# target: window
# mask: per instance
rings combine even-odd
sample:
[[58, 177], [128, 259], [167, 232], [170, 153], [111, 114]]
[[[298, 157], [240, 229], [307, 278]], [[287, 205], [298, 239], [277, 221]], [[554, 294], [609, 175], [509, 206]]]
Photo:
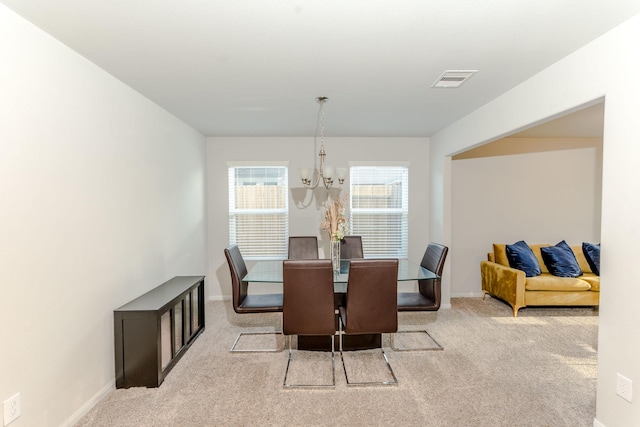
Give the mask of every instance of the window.
[[287, 255], [288, 231], [288, 195], [287, 191], [288, 183], [287, 168], [279, 166], [253, 166], [251, 167], [230, 167], [228, 171], [229, 175], [229, 224], [230, 242], [238, 245], [245, 259], [284, 259]]
[[351, 234], [362, 236], [364, 253], [366, 257], [379, 258], [385, 257], [402, 258], [408, 258], [408, 168], [396, 166], [351, 166], [350, 171], [350, 181], [351, 185], [350, 196], [350, 222]]

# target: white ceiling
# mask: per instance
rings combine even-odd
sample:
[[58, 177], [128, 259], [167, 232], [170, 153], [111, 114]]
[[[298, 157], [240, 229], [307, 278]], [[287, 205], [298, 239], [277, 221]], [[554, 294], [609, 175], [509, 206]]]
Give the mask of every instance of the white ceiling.
[[[429, 136], [471, 112], [619, 24], [640, 12], [639, 0], [547, 0], [525, 1], [503, 0], [346, 0], [206, 0], [0, 0], [17, 12], [207, 136], [310, 136], [315, 130], [318, 105], [314, 100], [318, 95], [331, 98], [325, 108], [326, 136]], [[446, 70], [479, 70], [460, 89], [437, 89], [429, 87]]]

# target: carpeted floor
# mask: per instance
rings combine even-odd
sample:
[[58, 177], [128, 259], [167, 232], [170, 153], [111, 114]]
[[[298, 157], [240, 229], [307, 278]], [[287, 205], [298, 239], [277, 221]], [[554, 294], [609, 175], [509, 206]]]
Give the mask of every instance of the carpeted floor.
[[[157, 389], [136, 388], [116, 390], [89, 412], [77, 425], [82, 426], [367, 426], [565, 426], [569, 427], [592, 426], [595, 410], [598, 312], [590, 308], [525, 308], [513, 319], [511, 307], [488, 297], [485, 301], [478, 298], [452, 299], [452, 308], [433, 313], [399, 313], [400, 329], [418, 329], [423, 325], [444, 347], [445, 351], [397, 352], [387, 349], [388, 357], [399, 381], [399, 386], [347, 387], [339, 354], [335, 358], [336, 389], [332, 390], [282, 389], [288, 353], [233, 354], [228, 351], [240, 330], [280, 330], [280, 314], [256, 315], [236, 315], [228, 302], [213, 301], [206, 304], [206, 329]], [[311, 372], [315, 380], [330, 381], [330, 353], [305, 353], [296, 355], [294, 376]], [[385, 376], [384, 368], [361, 368], [356, 364], [348, 364], [359, 374]]]

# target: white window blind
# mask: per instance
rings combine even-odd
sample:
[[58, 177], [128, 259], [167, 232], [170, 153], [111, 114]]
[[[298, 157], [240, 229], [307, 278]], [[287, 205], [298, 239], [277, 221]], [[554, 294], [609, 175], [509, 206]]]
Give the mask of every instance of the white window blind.
[[351, 234], [362, 236], [364, 255], [371, 258], [381, 258], [385, 257], [408, 258], [408, 168], [396, 166], [351, 166], [350, 171], [350, 222]]
[[272, 166], [253, 166], [251, 167], [230, 167], [228, 171], [229, 175], [229, 224], [230, 242], [237, 244], [244, 257], [248, 259], [284, 259], [287, 255], [288, 233], [288, 179], [286, 167]]

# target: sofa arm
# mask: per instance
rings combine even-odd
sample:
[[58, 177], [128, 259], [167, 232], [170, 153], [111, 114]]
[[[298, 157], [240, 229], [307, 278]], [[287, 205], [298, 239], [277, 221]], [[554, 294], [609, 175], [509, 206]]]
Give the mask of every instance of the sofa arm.
[[488, 293], [507, 302], [512, 306], [514, 317], [516, 317], [519, 308], [525, 306], [525, 286], [526, 276], [524, 271], [508, 267], [489, 261], [481, 261], [481, 273], [483, 297]]

